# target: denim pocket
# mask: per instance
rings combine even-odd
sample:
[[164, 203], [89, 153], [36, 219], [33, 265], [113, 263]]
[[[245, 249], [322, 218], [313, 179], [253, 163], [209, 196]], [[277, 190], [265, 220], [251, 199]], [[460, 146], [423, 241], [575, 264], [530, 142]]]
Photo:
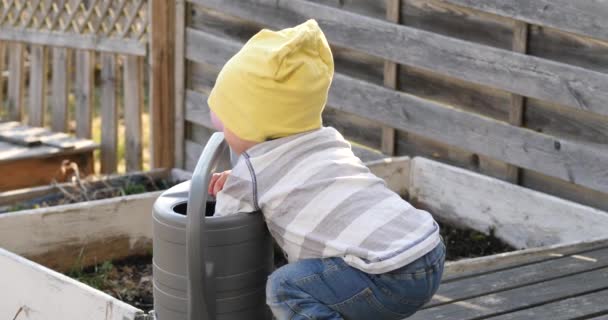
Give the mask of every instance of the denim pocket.
[[338, 312], [348, 319], [371, 319], [376, 318], [389, 320], [393, 319], [398, 320], [409, 316], [415, 312], [419, 308], [400, 308], [396, 312], [390, 309], [381, 302], [370, 288], [366, 288], [354, 296], [343, 302], [329, 306]]
[[400, 304], [404, 304], [412, 306], [421, 306], [429, 301], [437, 290], [442, 276], [445, 257], [445, 246], [441, 243], [429, 253], [406, 266], [389, 273], [374, 275], [370, 275], [370, 279], [375, 283], [379, 291], [389, 300], [396, 301]]

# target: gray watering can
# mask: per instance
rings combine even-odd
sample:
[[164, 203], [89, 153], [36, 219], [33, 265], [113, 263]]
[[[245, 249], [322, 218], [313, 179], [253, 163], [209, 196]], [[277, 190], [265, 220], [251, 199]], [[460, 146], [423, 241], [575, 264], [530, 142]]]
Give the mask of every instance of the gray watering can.
[[153, 206], [153, 270], [154, 318], [161, 320], [271, 320], [271, 314], [265, 303], [265, 285], [267, 277], [273, 270], [272, 240], [264, 222], [262, 212], [238, 213], [226, 216], [213, 217], [214, 203], [208, 201], [207, 188], [212, 173], [223, 163], [229, 163], [229, 150], [221, 133], [215, 133], [209, 140], [199, 159], [191, 180], [177, 185], [162, 193]]

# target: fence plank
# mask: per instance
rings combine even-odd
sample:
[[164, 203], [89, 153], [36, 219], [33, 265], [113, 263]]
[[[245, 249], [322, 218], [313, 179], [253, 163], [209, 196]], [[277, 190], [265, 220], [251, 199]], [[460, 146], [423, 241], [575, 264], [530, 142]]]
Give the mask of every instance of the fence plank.
[[143, 148], [142, 137], [142, 123], [143, 101], [143, 58], [135, 56], [125, 56], [123, 84], [124, 84], [124, 115], [126, 143], [126, 168], [127, 172], [141, 170], [142, 166], [142, 152]]
[[530, 1], [508, 0], [488, 0], [484, 1], [470, 0], [441, 0], [443, 1], [462, 6], [496, 14], [502, 16], [524, 21], [529, 23], [551, 27], [599, 39], [608, 40], [608, 21], [605, 17], [608, 16], [608, 7], [604, 1], [581, 1], [559, 0], [534, 0]]
[[76, 136], [82, 138], [91, 138], [92, 124], [92, 116], [94, 105], [94, 83], [95, 61], [95, 53], [90, 51], [76, 51], [76, 80], [74, 86], [74, 92], [76, 99], [76, 108], [75, 112], [76, 124]]
[[403, 64], [415, 66], [482, 85], [491, 86], [524, 96], [547, 100], [577, 109], [608, 115], [608, 75], [564, 64], [452, 38], [416, 29], [358, 15], [301, 0], [278, 2], [271, 0], [246, 1], [226, 0], [191, 0], [195, 3], [275, 28], [287, 27], [311, 17], [317, 19], [332, 44], [359, 50], [386, 59]]
[[46, 53], [47, 51], [45, 47], [38, 45], [32, 45], [30, 49], [30, 70], [29, 83], [28, 124], [32, 126], [42, 127], [44, 124], [45, 111], [47, 64]]
[[175, 140], [173, 136], [175, 132], [175, 68], [175, 2], [164, 0], [150, 0], [150, 15], [155, 18], [151, 20], [150, 43], [151, 78], [150, 83], [150, 109], [152, 136], [151, 143], [151, 152], [152, 168], [162, 167], [169, 168], [173, 167], [175, 150]]
[[[398, 64], [391, 61], [385, 61], [384, 66], [384, 85], [389, 88], [394, 89], [398, 89]], [[395, 144], [396, 134], [395, 129], [388, 127], [382, 127], [382, 133], [381, 148], [382, 152], [388, 155], [394, 155], [395, 151]], [[387, 20], [394, 23], [399, 23], [400, 18], [401, 0], [387, 0], [386, 17]]]
[[33, 44], [58, 47], [62, 47], [83, 50], [92, 50], [102, 52], [110, 52], [142, 56], [146, 56], [146, 44], [136, 39], [114, 38], [102, 37], [70, 33], [54, 32], [46, 32], [23, 29], [15, 29], [2, 27], [0, 33], [0, 40], [11, 41], [21, 41]]
[[207, 101], [208, 96], [198, 92], [191, 90], [186, 90], [185, 99], [185, 120], [205, 127], [212, 130], [215, 130], [211, 121], [210, 114], [210, 110]]
[[[356, 114], [394, 128], [406, 131], [510, 163], [604, 192], [608, 191], [608, 169], [605, 165], [608, 161], [608, 153], [588, 145], [560, 139], [526, 129], [515, 127], [505, 123], [391, 90], [359, 80], [336, 74], [330, 93], [328, 104], [340, 110]], [[237, 52], [241, 44], [202, 33], [191, 29], [187, 29], [188, 39], [186, 51], [188, 59], [203, 63], [217, 63], [221, 65]]]
[[[525, 54], [527, 50], [528, 34], [529, 27], [527, 23], [523, 22], [515, 22], [513, 36], [513, 51], [520, 53]], [[523, 96], [515, 94], [511, 94], [511, 108], [509, 114], [509, 123], [516, 126], [522, 126], [523, 122], [523, 117], [526, 100]], [[507, 167], [506, 180], [518, 185], [520, 178], [520, 170], [515, 166], [510, 165]]]
[[53, 131], [62, 132], [66, 132], [68, 128], [68, 72], [69, 58], [68, 49], [64, 48], [53, 48], [52, 55], [52, 68], [51, 93], [50, 106], [52, 113], [51, 127]]
[[108, 53], [101, 53], [101, 113], [102, 129], [100, 150], [101, 152], [101, 174], [109, 174], [115, 172], [117, 168], [117, 144], [118, 126], [117, 93], [116, 88], [117, 84], [116, 59], [114, 54]]
[[175, 150], [174, 167], [183, 169], [185, 152], [184, 147], [185, 136], [184, 115], [185, 108], [184, 107], [185, 83], [186, 74], [185, 71], [185, 43], [186, 8], [186, 4], [185, 0], [177, 0], [175, 3], [176, 16], [175, 23], [175, 94], [175, 132], [174, 137]]
[[8, 101], [7, 105], [8, 113], [8, 120], [15, 121], [21, 121], [23, 113], [25, 79], [24, 72], [24, 45], [21, 43], [11, 43], [9, 49], [9, 68], [8, 91]]
[[5, 111], [6, 113], [5, 107], [4, 96], [5, 98], [4, 91], [4, 82], [5, 84], [4, 77], [5, 66], [6, 50], [6, 42], [0, 41], [0, 119], [6, 116]]

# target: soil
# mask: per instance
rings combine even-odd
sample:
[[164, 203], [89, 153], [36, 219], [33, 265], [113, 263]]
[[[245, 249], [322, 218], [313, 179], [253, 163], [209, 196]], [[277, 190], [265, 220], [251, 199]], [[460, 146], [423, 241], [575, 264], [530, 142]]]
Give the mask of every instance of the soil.
[[77, 280], [102, 291], [114, 297], [146, 312], [153, 309], [152, 263], [152, 256], [137, 256], [114, 262], [107, 261], [99, 265], [84, 269], [70, 271], [67, 275]]
[[447, 250], [446, 255], [446, 261], [453, 261], [466, 258], [471, 258], [485, 256], [518, 250], [503, 242], [494, 236], [494, 230], [490, 230], [489, 235], [470, 229], [459, 228], [439, 221], [440, 229], [440, 233], [443, 238]]
[[[82, 270], [72, 271], [68, 275], [103, 291], [146, 312], [153, 309], [151, 256], [142, 256], [114, 262], [105, 262], [100, 265]], [[440, 223], [442, 236], [446, 244], [448, 261], [489, 255], [517, 250], [497, 239], [493, 234], [488, 235], [469, 229], [463, 229]], [[275, 252], [275, 264], [279, 266], [286, 263], [278, 248]]]
[[68, 186], [56, 186], [57, 191], [47, 195], [35, 198], [9, 206], [0, 206], [0, 214], [8, 212], [54, 206], [117, 197], [167, 189], [176, 184], [166, 179], [154, 179], [144, 174], [135, 174], [123, 177], [116, 177], [104, 180], [85, 180], [73, 179], [72, 183]]

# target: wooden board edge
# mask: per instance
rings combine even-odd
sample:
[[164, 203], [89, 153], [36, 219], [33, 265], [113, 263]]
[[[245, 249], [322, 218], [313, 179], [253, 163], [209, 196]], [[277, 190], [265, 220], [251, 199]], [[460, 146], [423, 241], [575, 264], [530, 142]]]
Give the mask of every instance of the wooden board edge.
[[446, 262], [444, 269], [444, 281], [450, 281], [475, 274], [536, 262], [557, 258], [562, 256], [575, 254], [594, 249], [608, 246], [608, 238], [604, 237], [581, 241], [554, 245], [543, 247], [526, 249], [476, 258], [472, 258]]
[[50, 269], [26, 259], [4, 249], [0, 248], [0, 281], [5, 289], [12, 288], [8, 290], [0, 290], [0, 317], [6, 319], [27, 319], [31, 320], [46, 319], [64, 319], [68, 320], [85, 319], [124, 320], [134, 319], [143, 311], [102, 292]]

